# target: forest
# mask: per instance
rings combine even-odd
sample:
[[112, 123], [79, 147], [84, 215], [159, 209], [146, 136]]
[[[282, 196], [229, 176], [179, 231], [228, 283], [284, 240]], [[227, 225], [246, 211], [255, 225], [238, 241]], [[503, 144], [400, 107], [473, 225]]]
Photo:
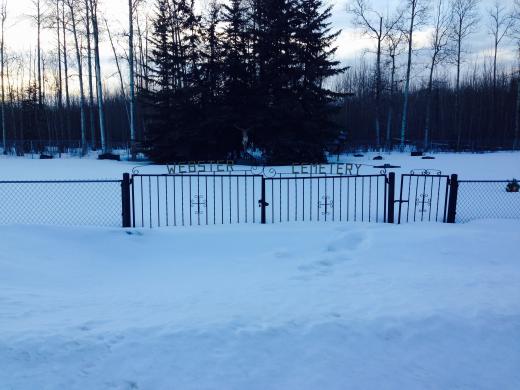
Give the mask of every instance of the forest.
[[[490, 6], [477, 0], [401, 0], [391, 11], [367, 0], [350, 0], [338, 8], [319, 0], [213, 0], [203, 6], [192, 0], [128, 0], [125, 9], [128, 18], [122, 28], [106, 19], [102, 0], [30, 0], [32, 49], [22, 50], [9, 40], [9, 29], [17, 15], [10, 13], [10, 0], [0, 0], [1, 151], [5, 154], [72, 152], [83, 156], [94, 150], [106, 155], [124, 148], [133, 159], [141, 155], [159, 162], [171, 162], [220, 159], [253, 160], [275, 163], [323, 161], [328, 153], [363, 149], [386, 150], [412, 147], [421, 150], [442, 150], [475, 151], [520, 148], [520, 97], [518, 60], [502, 65], [502, 49], [507, 45], [520, 47], [520, 3], [496, 1]], [[341, 26], [333, 24], [334, 12], [347, 14], [350, 25], [371, 45], [357, 60], [343, 60], [337, 52], [338, 45], [354, 45], [355, 41], [342, 41]], [[477, 32], [485, 30], [491, 51], [487, 59], [474, 60], [471, 51]], [[108, 68], [115, 70], [108, 83]]]

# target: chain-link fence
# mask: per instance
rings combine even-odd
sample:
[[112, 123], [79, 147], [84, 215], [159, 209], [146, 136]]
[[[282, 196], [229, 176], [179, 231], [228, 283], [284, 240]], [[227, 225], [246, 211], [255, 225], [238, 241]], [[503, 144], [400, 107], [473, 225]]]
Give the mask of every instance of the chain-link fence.
[[11, 224], [23, 224], [78, 226], [94, 226], [121, 227], [122, 221], [121, 180], [77, 180], [75, 181], [0, 181], [0, 224], [4, 225]]
[[512, 180], [502, 180], [498, 181], [459, 181], [457, 208], [457, 222], [467, 222], [479, 219], [520, 219], [520, 195], [517, 182]]

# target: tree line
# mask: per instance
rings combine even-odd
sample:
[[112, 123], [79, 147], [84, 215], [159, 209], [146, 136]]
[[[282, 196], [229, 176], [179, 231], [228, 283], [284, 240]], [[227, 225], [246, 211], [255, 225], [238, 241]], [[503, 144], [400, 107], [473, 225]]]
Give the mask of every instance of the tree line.
[[[117, 50], [114, 35], [110, 30], [110, 26], [100, 9], [98, 0], [31, 0], [31, 12], [24, 16], [30, 19], [34, 28], [34, 49], [22, 52], [10, 47], [6, 35], [10, 20], [15, 20], [16, 16], [9, 13], [9, 0], [3, 0], [0, 4], [0, 50], [1, 114], [2, 142], [4, 153], [12, 152], [21, 155], [34, 147], [43, 151], [44, 146], [55, 145], [64, 149], [73, 146], [85, 155], [89, 149], [98, 149], [105, 153], [109, 152], [113, 144], [125, 142], [134, 150], [138, 136], [135, 74], [139, 67], [143, 67], [146, 61], [136, 61], [133, 54], [138, 51], [142, 60], [146, 55], [144, 50], [147, 31], [138, 28], [136, 33], [133, 28], [135, 21], [142, 27], [137, 13], [141, 0], [128, 0], [129, 30], [120, 37], [128, 42], [123, 53]], [[120, 88], [115, 90], [108, 90], [105, 84], [100, 47], [101, 40], [109, 40], [113, 53], [113, 60], [116, 64]], [[54, 48], [45, 50], [42, 36], [45, 31], [53, 40]], [[128, 63], [126, 72], [121, 61]], [[130, 85], [125, 81], [130, 73]], [[144, 137], [142, 125], [140, 136]]]
[[[406, 0], [394, 14], [385, 13], [372, 7], [368, 0], [354, 0], [348, 9], [354, 25], [361, 29], [362, 33], [374, 42], [376, 60], [372, 63], [365, 60], [336, 81], [336, 90], [349, 93], [352, 97], [345, 101], [339, 118], [350, 134], [351, 143], [379, 147], [392, 147], [413, 144], [423, 149], [479, 150], [520, 147], [520, 90], [518, 86], [519, 70], [501, 70], [498, 63], [499, 51], [507, 40], [514, 42], [520, 47], [520, 2], [516, 1], [514, 9], [497, 0], [483, 11], [479, 0]], [[476, 33], [485, 28], [492, 44], [491, 61], [475, 63], [463, 73], [463, 66], [469, 56], [469, 48]], [[428, 32], [426, 45], [419, 50], [414, 47], [414, 39], [421, 30]], [[413, 81], [412, 67], [423, 69]]]
[[[367, 0], [351, 0], [344, 11], [351, 15], [351, 21], [374, 45], [358, 65], [339, 63], [336, 51], [340, 32], [331, 23], [332, 9], [319, 0], [214, 0], [201, 10], [193, 0], [127, 0], [128, 19], [123, 31], [116, 32], [104, 16], [99, 0], [31, 0], [35, 48], [23, 53], [11, 47], [5, 37], [14, 16], [9, 13], [9, 0], [0, 1], [1, 139], [5, 152], [25, 153], [29, 141], [41, 145], [74, 146], [84, 155], [92, 148], [107, 152], [126, 143], [134, 156], [141, 151], [157, 161], [173, 161], [232, 158], [237, 159], [261, 158], [268, 162], [321, 161], [326, 154], [358, 145], [375, 148], [391, 148], [414, 144], [421, 148], [477, 149], [520, 148], [520, 95], [518, 70], [501, 68], [499, 51], [507, 41], [520, 43], [518, 0], [510, 7], [497, 0], [489, 9], [476, 0], [402, 0], [393, 12], [376, 8]], [[492, 55], [489, 61], [468, 65], [471, 42], [477, 30], [487, 29]], [[111, 48], [116, 82], [108, 88], [100, 44]], [[417, 35], [427, 30], [429, 41], [418, 50]], [[54, 49], [42, 44], [42, 33], [52, 34]]]

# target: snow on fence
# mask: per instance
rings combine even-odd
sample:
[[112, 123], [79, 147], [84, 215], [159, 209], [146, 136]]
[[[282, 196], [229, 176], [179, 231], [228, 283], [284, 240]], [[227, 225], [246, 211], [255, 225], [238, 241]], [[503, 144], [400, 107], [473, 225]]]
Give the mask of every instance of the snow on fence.
[[398, 182], [394, 173], [371, 175], [309, 175], [279, 174], [270, 176], [264, 172], [241, 172], [195, 174], [191, 173], [155, 175], [144, 174], [124, 175], [122, 180], [24, 181], [0, 181], [0, 224], [27, 224], [144, 227], [211, 225], [253, 223], [316, 222], [444, 222], [466, 222], [477, 219], [496, 218], [520, 218], [520, 195], [517, 181], [459, 181], [456, 175], [448, 176], [436, 171], [421, 171], [404, 174]]

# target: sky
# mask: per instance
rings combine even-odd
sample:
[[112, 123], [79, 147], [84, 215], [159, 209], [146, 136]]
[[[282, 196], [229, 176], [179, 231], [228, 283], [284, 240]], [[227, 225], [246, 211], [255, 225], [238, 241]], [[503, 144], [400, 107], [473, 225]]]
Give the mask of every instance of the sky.
[[[362, 35], [360, 31], [353, 27], [352, 16], [347, 13], [347, 6], [350, 0], [325, 0], [333, 6], [332, 27], [342, 31], [337, 41], [337, 57], [344, 65], [354, 65], [362, 59], [368, 62], [374, 60], [372, 40]], [[0, 0], [7, 2], [8, 12], [6, 35], [6, 44], [9, 49], [17, 52], [34, 49], [36, 40], [36, 29], [29, 15], [34, 14], [33, 0]], [[478, 31], [468, 39], [468, 53], [466, 59], [466, 68], [472, 67], [476, 62], [481, 64], [490, 60], [492, 52], [493, 40], [487, 28], [488, 18], [487, 11], [493, 4], [495, 0], [481, 0], [480, 5], [481, 20]], [[115, 37], [125, 31], [128, 17], [128, 0], [100, 0], [100, 9], [104, 17], [108, 20], [112, 32]], [[102, 42], [103, 70], [105, 85], [117, 85], [118, 81], [111, 47], [107, 37]], [[508, 70], [516, 64], [516, 46], [512, 39], [506, 38], [499, 53], [499, 61], [504, 69]], [[424, 53], [430, 30], [426, 27], [416, 34], [416, 46], [418, 55], [415, 60], [415, 72], [420, 74], [425, 67], [424, 56], [421, 61], [421, 53]], [[369, 0], [373, 8], [384, 14], [393, 13], [403, 0]], [[56, 43], [55, 33], [46, 30], [43, 35], [43, 47], [49, 49], [54, 47]], [[117, 50], [122, 54], [125, 49], [125, 40], [120, 37], [116, 39]], [[499, 0], [502, 5], [512, 9], [514, 0]], [[151, 5], [155, 0], [147, 0]], [[152, 8], [148, 5], [144, 10]], [[75, 58], [71, 56], [72, 64]]]

